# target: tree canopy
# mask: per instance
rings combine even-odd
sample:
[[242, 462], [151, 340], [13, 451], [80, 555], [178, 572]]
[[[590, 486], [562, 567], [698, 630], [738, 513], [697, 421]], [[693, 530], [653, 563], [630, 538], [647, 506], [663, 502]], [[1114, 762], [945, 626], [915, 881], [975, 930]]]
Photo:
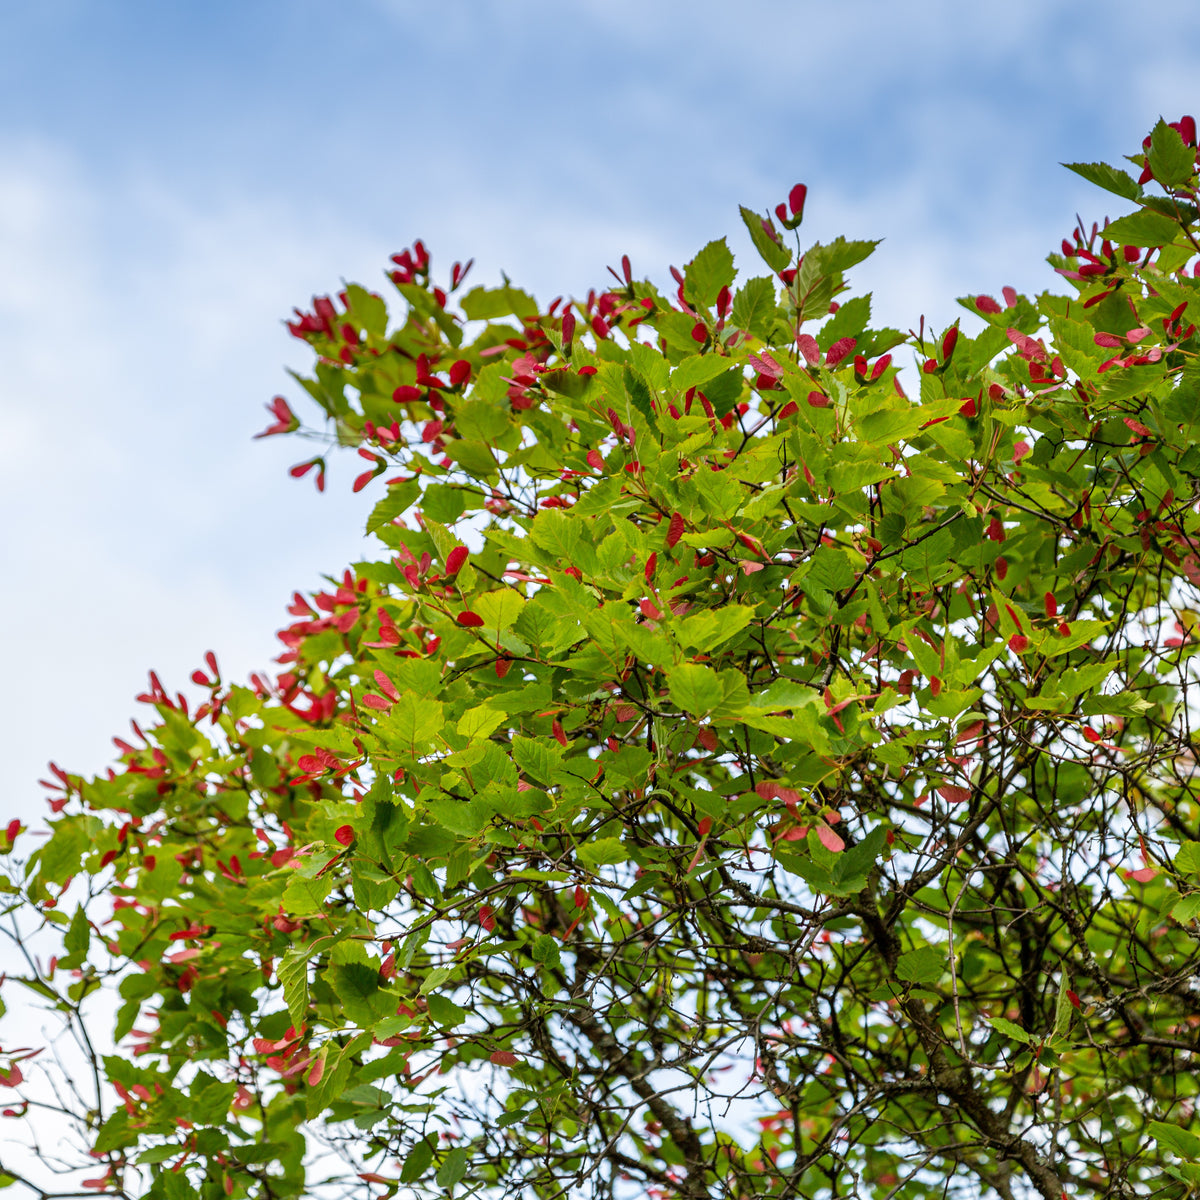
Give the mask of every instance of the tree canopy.
[[[467, 287], [467, 264], [439, 277], [420, 241], [388, 267], [393, 302], [354, 284], [289, 323], [316, 355], [301, 385], [322, 418], [310, 429], [277, 397], [267, 433], [316, 439], [295, 470], [323, 487], [334, 447], [358, 453], [379, 552], [292, 601], [277, 675], [230, 683], [211, 654], [192, 677], [201, 701], [152, 682], [116, 768], [94, 779], [54, 768], [47, 839], [10, 824], [5, 842], [10, 937], [27, 955], [3, 986], [11, 1010], [41, 1002], [75, 1034], [85, 1068], [58, 1079], [5, 1036], [0, 1059], [10, 1125], [55, 1113], [55, 1170], [93, 1160], [88, 1190], [156, 1199], [343, 1195], [593, 1197], [1184, 1197], [1200, 1190], [1196, 1060], [1200, 1052], [1200, 834], [1192, 660], [1200, 635], [1200, 346], [1192, 319], [1200, 264], [1195, 122], [1159, 123], [1125, 168], [1074, 164], [1128, 213], [1077, 228], [1049, 258], [1063, 291], [964, 297], [965, 328], [875, 329], [869, 295], [850, 295], [845, 278], [875, 244], [842, 239], [801, 249], [802, 185], [769, 215], [741, 210], [763, 268], [739, 280], [725, 239], [711, 242], [661, 291], [622, 262], [608, 290], [543, 308], [518, 286]], [[4, 1179], [55, 1194], [5, 1150]], [[59, 948], [47, 965], [28, 948], [50, 938]]]

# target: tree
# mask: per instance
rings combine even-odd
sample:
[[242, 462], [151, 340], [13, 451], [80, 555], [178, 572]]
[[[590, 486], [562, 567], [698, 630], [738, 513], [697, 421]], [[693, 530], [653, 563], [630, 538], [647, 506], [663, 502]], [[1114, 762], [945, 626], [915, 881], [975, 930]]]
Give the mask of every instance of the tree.
[[[544, 309], [516, 286], [465, 290], [459, 263], [440, 289], [422, 243], [393, 259], [399, 322], [378, 295], [354, 285], [289, 325], [317, 354], [304, 388], [326, 419], [314, 436], [366, 460], [354, 487], [382, 490], [367, 525], [385, 550], [292, 603], [278, 678], [229, 684], [209, 655], [198, 706], [151, 679], [146, 720], [105, 778], [54, 771], [51, 835], [20, 862], [18, 824], [7, 829], [12, 937], [58, 939], [58, 959], [9, 974], [76, 1031], [89, 1069], [48, 1099], [100, 1163], [89, 1189], [151, 1198], [338, 1194], [711, 1197], [1193, 1196], [1200, 1182], [1195, 1069], [1200, 1043], [1200, 807], [1192, 732], [1200, 595], [1200, 340], [1188, 316], [1200, 273], [1195, 122], [1159, 122], [1127, 171], [1095, 163], [1071, 168], [1133, 207], [1106, 227], [1080, 225], [1051, 258], [1067, 293], [963, 299], [977, 332], [872, 329], [869, 297], [840, 298], [873, 242], [789, 247], [806, 199], [799, 185], [772, 218], [741, 210], [767, 272], [740, 282], [724, 239], [701, 249], [666, 296], [623, 265], [611, 290]], [[1, 1059], [16, 1117], [36, 1114], [37, 1076], [19, 1051]], [[916, 351], [920, 396], [906, 395], [893, 351]], [[268, 435], [303, 432], [286, 400], [275, 399]], [[292, 470], [326, 481], [324, 453]]]

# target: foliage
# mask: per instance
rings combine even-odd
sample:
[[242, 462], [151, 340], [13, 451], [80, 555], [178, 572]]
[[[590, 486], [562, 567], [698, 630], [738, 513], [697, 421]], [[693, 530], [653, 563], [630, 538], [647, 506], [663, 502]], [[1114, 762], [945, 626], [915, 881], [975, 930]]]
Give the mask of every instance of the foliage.
[[[874, 245], [841, 239], [794, 254], [785, 236], [803, 217], [803, 187], [774, 220], [742, 210], [767, 272], [738, 281], [725, 240], [702, 248], [665, 295], [624, 266], [612, 291], [544, 309], [517, 287], [437, 288], [422, 244], [394, 259], [400, 319], [357, 285], [291, 323], [317, 356], [301, 385], [326, 417], [322, 442], [356, 449], [379, 496], [367, 528], [385, 549], [291, 606], [278, 679], [227, 684], [210, 655], [197, 708], [152, 680], [147, 721], [106, 778], [56, 774], [51, 836], [8, 874], [14, 914], [60, 932], [58, 962], [16, 978], [82, 1031], [93, 998], [117, 995], [114, 1038], [132, 1051], [95, 1058], [98, 1094], [72, 1114], [102, 1168], [90, 1186], [115, 1194], [283, 1197], [368, 1188], [402, 1194], [706, 1197], [1192, 1195], [1200, 1185], [1197, 1095], [1200, 839], [1191, 697], [1200, 612], [1200, 345], [1188, 311], [1198, 289], [1195, 129], [1159, 122], [1128, 172], [1099, 164], [1072, 167], [1133, 208], [1104, 229], [1079, 227], [1051, 259], [1067, 293], [963, 299], [973, 328], [904, 334], [870, 326], [870, 296], [844, 299], [845, 275]], [[906, 395], [892, 351], [916, 351], [919, 396]], [[300, 422], [280, 398], [269, 433], [296, 433]], [[16, 1096], [27, 1087], [16, 1059], [4, 1061]], [[326, 470], [324, 448], [294, 471]]]

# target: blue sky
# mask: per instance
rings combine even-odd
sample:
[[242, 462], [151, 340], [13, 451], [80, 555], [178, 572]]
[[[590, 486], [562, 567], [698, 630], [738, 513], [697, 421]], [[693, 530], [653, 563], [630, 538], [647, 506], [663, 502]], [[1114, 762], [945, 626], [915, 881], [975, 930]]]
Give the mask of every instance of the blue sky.
[[482, 282], [506, 272], [543, 298], [585, 291], [628, 251], [638, 272], [660, 280], [708, 240], [727, 233], [742, 265], [753, 268], [736, 205], [774, 206], [797, 180], [810, 185], [806, 237], [883, 236], [884, 246], [852, 277], [887, 325], [949, 324], [960, 293], [1054, 286], [1043, 260], [1080, 214], [1102, 218], [1110, 200], [1056, 164], [1132, 153], [1155, 119], [1195, 111], [1195, 37], [1180, 23], [1131, 30], [1128, 5], [1013, 2], [1002, 5], [770, 2], [406, 0], [236, 0], [165, 4], [158, 0], [41, 0], [0, 8], [0, 557], [7, 678], [0, 694], [9, 816], [44, 812], [32, 780], [51, 756], [73, 771], [101, 769], [151, 666], [177, 687], [212, 647], [234, 677], [268, 665], [288, 595], [361, 555], [360, 529], [372, 495], [350, 496], [351, 463], [336, 467], [325, 497], [285, 476], [300, 452], [285, 441], [251, 443], [272, 394], [297, 394], [282, 369], [306, 359], [279, 323], [292, 306], [349, 278], [374, 285], [388, 254], [423, 236], [441, 265], [474, 255]]

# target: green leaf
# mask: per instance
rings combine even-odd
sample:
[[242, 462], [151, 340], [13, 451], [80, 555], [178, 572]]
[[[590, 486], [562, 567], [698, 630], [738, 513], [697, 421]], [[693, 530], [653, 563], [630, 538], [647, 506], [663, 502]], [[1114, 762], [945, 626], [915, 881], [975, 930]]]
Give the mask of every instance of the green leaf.
[[944, 948], [936, 946], [925, 946], [901, 954], [897, 960], [895, 972], [898, 979], [913, 983], [935, 983], [940, 979], [946, 968], [946, 954]]
[[420, 1138], [415, 1143], [405, 1160], [399, 1176], [401, 1183], [406, 1184], [414, 1183], [421, 1178], [433, 1161], [434, 1155], [434, 1147], [428, 1138]]
[[835, 882], [842, 885], [861, 879], [864, 883], [870, 871], [875, 865], [885, 846], [887, 833], [886, 827], [880, 825], [871, 830], [861, 841], [847, 849], [838, 856], [833, 868], [833, 877]]
[[1076, 1011], [1068, 994], [1069, 984], [1067, 976], [1064, 972], [1060, 977], [1056, 1002], [1053, 1032], [1055, 1037], [1065, 1037], [1069, 1033]]
[[820, 265], [824, 271], [831, 274], [844, 272], [869, 257], [880, 244], [880, 240], [848, 240], [840, 236], [827, 245], [815, 247], [820, 253]]
[[685, 712], [699, 716], [708, 714], [720, 705], [724, 697], [724, 689], [715, 671], [708, 667], [697, 664], [682, 664], [672, 668], [667, 674], [670, 696], [673, 703]]
[[64, 959], [61, 965], [65, 967], [75, 967], [82, 966], [90, 944], [91, 928], [84, 907], [79, 905], [64, 936], [64, 947], [68, 953], [69, 959]]
[[1145, 208], [1139, 211], [1120, 218], [1105, 228], [1105, 235], [1116, 243], [1145, 247], [1168, 245], [1181, 235], [1181, 228], [1178, 222], [1158, 212]]
[[428, 995], [427, 1000], [428, 1011], [433, 1018], [441, 1028], [452, 1029], [457, 1028], [465, 1022], [468, 1015], [467, 1011], [457, 1005], [446, 997], [435, 992]]
[[753, 243], [764, 261], [774, 272], [779, 272], [789, 266], [793, 257], [792, 252], [773, 237], [774, 223], [745, 206], [740, 206], [740, 213]]
[[308, 964], [312, 957], [331, 948], [339, 940], [340, 934], [317, 938], [307, 943], [290, 945], [279, 962], [276, 973], [284, 991], [284, 996], [293, 1025], [297, 1029], [307, 1021], [309, 1002]]
[[286, 912], [294, 916], [304, 916], [321, 911], [327, 898], [332, 890], [334, 880], [330, 872], [320, 878], [307, 878], [295, 875], [287, 884], [283, 891], [282, 901]]
[[629, 851], [618, 837], [606, 837], [591, 840], [581, 843], [576, 852], [576, 857], [584, 866], [593, 871], [602, 866], [611, 865], [629, 861]]
[[488, 631], [503, 631], [509, 628], [519, 617], [526, 603], [525, 598], [513, 588], [502, 588], [475, 597], [471, 603], [471, 607], [484, 621], [484, 629]]
[[1174, 865], [1176, 869], [1193, 876], [1200, 877], [1200, 841], [1189, 841], [1182, 842], [1174, 858]]
[[532, 953], [534, 960], [543, 965], [552, 968], [557, 968], [560, 963], [560, 948], [558, 940], [549, 934], [540, 934], [532, 946]]
[[678, 392], [684, 392], [693, 387], [700, 387], [728, 369], [731, 360], [715, 353], [686, 357], [672, 372], [670, 383], [672, 389]]
[[420, 494], [420, 483], [415, 478], [391, 484], [386, 495], [377, 502], [368, 518], [365, 531], [369, 536], [392, 522], [411, 506]]
[[469, 320], [490, 320], [511, 315], [519, 317], [536, 316], [538, 312], [537, 302], [529, 293], [511, 286], [491, 289], [480, 286], [470, 290], [459, 301], [462, 311]]
[[1149, 1133], [1155, 1138], [1159, 1145], [1171, 1151], [1189, 1163], [1200, 1161], [1200, 1136], [1178, 1127], [1157, 1121], [1151, 1121], [1148, 1126]]
[[1142, 189], [1128, 173], [1103, 163], [1067, 163], [1061, 164], [1095, 185], [1129, 200], [1138, 200]]
[[531, 738], [518, 735], [512, 741], [512, 758], [520, 769], [542, 784], [548, 786], [554, 783], [556, 774], [562, 765], [562, 750], [558, 743], [542, 739]]
[[776, 315], [776, 294], [777, 282], [773, 277], [764, 277], [751, 278], [736, 292], [729, 320], [734, 327], [748, 332], [751, 336], [766, 340]]
[[1032, 1036], [1017, 1024], [1003, 1017], [996, 1016], [989, 1019], [992, 1026], [998, 1031], [1013, 1040], [1029, 1045], [1035, 1040]]
[[457, 727], [459, 733], [469, 738], [475, 739], [488, 737], [507, 718], [505, 713], [484, 705], [479, 705], [466, 711], [459, 720]]
[[681, 644], [707, 650], [716, 649], [747, 627], [756, 618], [756, 610], [750, 606], [731, 604], [720, 608], [704, 609], [691, 614], [680, 623], [677, 630], [677, 635]]
[[466, 1176], [468, 1162], [467, 1151], [461, 1147], [455, 1147], [445, 1158], [436, 1175], [436, 1184], [447, 1189], [451, 1189]]
[[364, 961], [352, 961], [334, 964], [328, 972], [331, 985], [341, 1001], [347, 1016], [362, 1029], [369, 1030], [379, 1021], [392, 1015], [395, 1011], [397, 1000], [393, 993], [380, 987], [378, 968]]
[[736, 274], [733, 257], [725, 239], [721, 238], [708, 243], [684, 269], [685, 280], [684, 291], [687, 298], [698, 307], [705, 309], [714, 306], [721, 288], [733, 285]]
[[1152, 132], [1148, 160], [1156, 180], [1165, 187], [1176, 187], [1186, 185], [1190, 182], [1195, 172], [1195, 151], [1185, 143], [1180, 133], [1160, 118]]

